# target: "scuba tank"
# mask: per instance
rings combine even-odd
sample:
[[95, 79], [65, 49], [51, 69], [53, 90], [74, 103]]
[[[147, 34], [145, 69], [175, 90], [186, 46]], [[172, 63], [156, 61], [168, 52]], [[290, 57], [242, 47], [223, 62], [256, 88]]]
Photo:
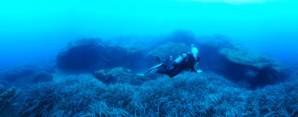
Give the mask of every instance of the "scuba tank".
[[176, 59], [175, 60], [176, 63], [178, 64], [182, 62], [183, 60], [183, 56], [182, 58], [179, 54], [179, 57]]
[[176, 59], [175, 60], [176, 63], [178, 64], [182, 62], [183, 60], [187, 58], [187, 54], [182, 54], [182, 56], [178, 55], [180, 56]]

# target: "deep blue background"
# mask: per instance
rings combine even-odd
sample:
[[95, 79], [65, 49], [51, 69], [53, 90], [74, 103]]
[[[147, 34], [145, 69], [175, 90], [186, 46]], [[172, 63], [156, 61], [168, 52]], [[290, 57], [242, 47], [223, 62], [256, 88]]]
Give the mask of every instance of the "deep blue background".
[[105, 39], [111, 39], [123, 36], [132, 36], [165, 35], [170, 33], [178, 29], [189, 30], [193, 32], [198, 36], [219, 34], [227, 36], [235, 41], [245, 45], [252, 49], [265, 52], [281, 61], [298, 61], [298, 21], [298, 2], [295, 0], [198, 0], [83, 0], [63, 0], [10, 0], [10, 1], [0, 1], [0, 67], [37, 62], [54, 61], [56, 56], [60, 49], [66, 46], [68, 42], [75, 40], [82, 37], [99, 37]]

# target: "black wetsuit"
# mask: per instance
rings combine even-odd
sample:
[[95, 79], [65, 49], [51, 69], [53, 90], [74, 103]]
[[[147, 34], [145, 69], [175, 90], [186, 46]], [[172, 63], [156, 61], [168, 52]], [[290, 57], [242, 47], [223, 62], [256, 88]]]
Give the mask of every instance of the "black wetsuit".
[[170, 77], [173, 77], [180, 73], [181, 71], [186, 70], [194, 72], [196, 72], [195, 65], [197, 61], [198, 63], [199, 59], [200, 58], [196, 58], [198, 59], [196, 62], [196, 60], [192, 53], [187, 53], [187, 56], [185, 57], [183, 57], [183, 59], [180, 63], [176, 63], [174, 60], [170, 62], [170, 65], [163, 65], [163, 67], [161, 67], [155, 72], [157, 73], [161, 73], [166, 74]]

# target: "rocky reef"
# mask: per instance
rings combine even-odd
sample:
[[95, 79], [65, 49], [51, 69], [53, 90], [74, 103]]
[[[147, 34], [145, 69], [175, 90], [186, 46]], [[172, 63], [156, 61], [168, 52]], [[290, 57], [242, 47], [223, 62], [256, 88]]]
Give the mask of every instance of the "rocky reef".
[[239, 72], [233, 74], [238, 74], [238, 76], [234, 76], [233, 80], [244, 80], [250, 82], [248, 83], [252, 85], [252, 87], [258, 87], [266, 85], [273, 84], [284, 81], [287, 78], [286, 71], [285, 67], [278, 62], [274, 59], [265, 54], [258, 52], [253, 51], [242, 47], [243, 48], [237, 47], [233, 47], [235, 48], [224, 48], [219, 51], [230, 63], [229, 64], [231, 65], [226, 65], [225, 68], [229, 69], [231, 71], [225, 70], [232, 73], [232, 69], [233, 70]]
[[183, 43], [179, 43], [170, 42], [166, 43], [149, 52], [148, 55], [150, 57], [163, 57], [161, 58], [172, 56], [179, 56], [177, 55], [182, 54], [190, 51], [190, 46], [187, 45]]
[[57, 57], [57, 63], [58, 67], [66, 69], [70, 69], [87, 68], [93, 66], [100, 58], [99, 52], [98, 52], [101, 47], [100, 42], [101, 44], [101, 40], [99, 39], [81, 39], [83, 40], [78, 40], [72, 43], [69, 43], [68, 46], [60, 51]]
[[236, 48], [224, 48], [220, 50], [220, 54], [224, 55], [228, 60], [234, 63], [250, 66], [257, 67], [255, 68], [261, 69], [267, 67], [273, 67], [271, 68], [277, 71], [281, 71], [284, 69], [281, 65], [281, 64], [277, 62], [277, 61], [265, 54], [258, 52], [250, 50], [246, 48], [234, 47]]
[[37, 68], [31, 65], [24, 65], [26, 66], [22, 66], [6, 69], [1, 71], [1, 75], [2, 74], [0, 77], [3, 77], [0, 79], [3, 79], [10, 82], [14, 82], [15, 81], [23, 78], [24, 77], [29, 76], [35, 73], [37, 69], [35, 69]]
[[140, 55], [140, 53], [133, 51], [129, 51], [119, 46], [112, 46], [105, 44], [99, 39], [95, 39], [91, 38], [93, 39], [81, 39], [71, 43], [65, 48], [61, 50], [57, 56], [57, 63], [58, 67], [63, 69], [66, 70], [93, 70], [101, 68], [111, 68], [121, 66], [129, 67], [133, 66], [133, 65], [135, 61]]
[[4, 69], [0, 71], [0, 83], [2, 82], [3, 85], [5, 85], [5, 87], [13, 87], [11, 86], [20, 87], [24, 87], [29, 86], [32, 84], [34, 84], [42, 82], [51, 82], [53, 79], [52, 73], [56, 72], [55, 71], [55, 66], [51, 64], [31, 64], [33, 65], [28, 65], [13, 67]]

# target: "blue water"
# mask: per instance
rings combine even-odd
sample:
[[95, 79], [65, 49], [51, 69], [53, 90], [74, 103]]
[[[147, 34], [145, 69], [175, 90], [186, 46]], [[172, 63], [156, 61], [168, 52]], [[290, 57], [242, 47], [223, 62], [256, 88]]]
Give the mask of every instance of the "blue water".
[[[6, 117], [31, 116], [35, 117], [52, 116], [78, 117], [83, 116], [124, 116], [156, 117], [163, 116], [195, 116], [286, 116], [298, 116], [298, 71], [298, 0], [1, 0], [0, 5], [0, 117]], [[179, 55], [188, 51], [192, 44], [199, 49], [198, 56], [200, 60], [195, 70], [190, 64], [194, 62], [192, 56], [184, 57], [183, 62], [176, 63], [167, 58], [171, 55], [176, 60]], [[205, 39], [210, 42], [206, 43], [198, 39]], [[160, 63], [153, 58], [160, 57]]]
[[110, 39], [122, 36], [137, 36], [166, 35], [178, 29], [189, 30], [195, 33], [196, 36], [201, 36], [219, 34], [226, 36], [253, 49], [265, 52], [277, 59], [281, 61], [298, 61], [298, 32], [297, 34], [298, 26], [298, 0], [83, 0], [63, 0], [10, 0], [10, 1], [0, 1], [0, 67], [37, 62], [54, 61], [56, 56], [61, 48], [65, 47], [67, 43], [82, 37], [97, 37], [105, 39]]

